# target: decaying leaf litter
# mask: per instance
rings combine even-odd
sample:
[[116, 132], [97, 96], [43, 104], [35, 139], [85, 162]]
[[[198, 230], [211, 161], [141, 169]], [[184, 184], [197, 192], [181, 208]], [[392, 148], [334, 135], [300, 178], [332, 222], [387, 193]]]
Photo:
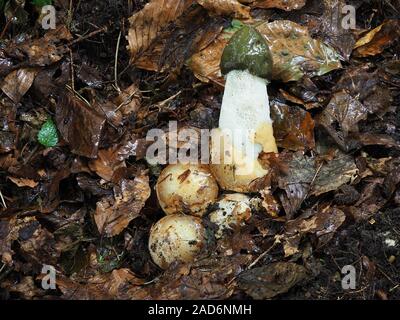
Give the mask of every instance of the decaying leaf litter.
[[[1, 92], [0, 123], [0, 293], [2, 298], [44, 299], [228, 299], [398, 299], [400, 290], [400, 210], [399, 168], [400, 162], [399, 99], [400, 85], [399, 1], [346, 1], [339, 0], [309, 1], [163, 0], [141, 1], [83, 1], [70, 8], [70, 1], [56, 0], [57, 30], [44, 31], [37, 22], [39, 9], [27, 1], [11, 1], [1, 18], [3, 28], [0, 55]], [[222, 51], [229, 39], [243, 24], [253, 24], [269, 43], [274, 60], [273, 81], [268, 85], [275, 134], [280, 153], [274, 158], [266, 156], [262, 159], [274, 167], [273, 174], [256, 186], [260, 206], [245, 227], [231, 232], [189, 264], [175, 263], [163, 272], [151, 261], [147, 246], [150, 227], [163, 216], [154, 191], [154, 186], [162, 167], [149, 165], [144, 158], [147, 149], [146, 134], [151, 128], [168, 129], [168, 120], [178, 120], [179, 127], [212, 128], [217, 127], [224, 83], [219, 67]], [[353, 264], [359, 275], [356, 290], [343, 291], [341, 287], [341, 267]], [[57, 271], [57, 290], [43, 290], [40, 285], [42, 264], [54, 265]], [[336, 9], [346, 4], [354, 5], [357, 15], [356, 30], [345, 30], [340, 25], [342, 14]], [[10, 22], [11, 13], [21, 17]]]

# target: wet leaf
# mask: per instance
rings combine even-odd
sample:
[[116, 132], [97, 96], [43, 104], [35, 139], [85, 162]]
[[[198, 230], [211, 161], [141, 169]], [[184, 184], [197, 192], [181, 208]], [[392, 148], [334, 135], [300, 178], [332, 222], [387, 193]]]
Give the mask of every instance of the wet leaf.
[[292, 255], [298, 251], [298, 246], [302, 237], [306, 234], [313, 234], [318, 238], [319, 246], [326, 244], [333, 236], [337, 229], [342, 225], [346, 218], [346, 217], [343, 211], [335, 207], [326, 206], [310, 217], [306, 216], [306, 217], [301, 216], [297, 219], [288, 221], [285, 226], [285, 233], [283, 237], [280, 241], [282, 241], [284, 245], [285, 255], [287, 257]]
[[254, 299], [260, 300], [263, 299], [269, 299], [286, 292], [293, 287], [308, 277], [306, 270], [303, 266], [289, 262], [277, 262], [267, 265], [242, 272], [238, 277], [238, 287], [243, 290]]
[[241, 4], [239, 1], [235, 0], [197, 0], [198, 3], [211, 12], [218, 15], [232, 16], [238, 19], [251, 20], [250, 12], [250, 8], [246, 6]]
[[[263, 23], [257, 26], [257, 30], [263, 35], [267, 42], [273, 57], [274, 64], [272, 78], [286, 82], [300, 80], [304, 75], [313, 76], [321, 75], [342, 67], [337, 53], [333, 49], [317, 40], [311, 38], [307, 29], [291, 21], [284, 20], [280, 20], [269, 23]], [[221, 84], [223, 84], [219, 67], [222, 53], [232, 33], [226, 30], [217, 37], [217, 39], [204, 49], [192, 56], [188, 64], [197, 77], [202, 81], [206, 82], [211, 81]]]
[[334, 128], [339, 127], [342, 134], [343, 140], [347, 137], [350, 132], [358, 132], [358, 122], [367, 118], [369, 112], [367, 108], [363, 105], [355, 98], [351, 96], [345, 91], [340, 91], [335, 93], [331, 100], [323, 112], [319, 119], [324, 125], [333, 126]]
[[139, 57], [152, 43], [158, 35], [159, 31], [169, 23], [179, 17], [195, 0], [153, 0], [145, 5], [143, 9], [129, 18], [130, 27], [127, 38], [129, 44], [128, 48], [131, 54], [132, 62]]
[[132, 180], [121, 179], [120, 186], [114, 188], [114, 196], [103, 197], [97, 204], [96, 212], [94, 216], [99, 232], [107, 237], [111, 237], [119, 234], [128, 226], [129, 222], [139, 216], [141, 209], [143, 208], [146, 201], [150, 196], [149, 178], [146, 176], [139, 176]]
[[210, 17], [207, 11], [200, 6], [192, 6], [186, 10], [184, 14], [169, 24], [162, 30], [161, 30], [151, 46], [134, 62], [137, 67], [148, 70], [162, 72], [172, 69], [176, 72], [181, 68], [186, 60], [197, 51], [207, 46], [217, 35], [222, 28], [223, 20], [219, 17]]
[[323, 0], [324, 10], [322, 16], [317, 18], [315, 22], [313, 21], [309, 23], [310, 31], [314, 34], [323, 39], [325, 43], [333, 47], [340, 55], [342, 60], [348, 61], [353, 50], [353, 47], [355, 43], [355, 39], [352, 30], [349, 26], [343, 26], [343, 24], [347, 23], [349, 17], [347, 13], [342, 13], [342, 8], [346, 7], [346, 1], [342, 0]]
[[221, 256], [214, 254], [207, 258], [202, 258], [188, 265], [180, 264], [177, 265], [173, 264], [149, 290], [150, 296], [154, 299], [172, 299], [176, 300], [185, 299], [225, 299], [231, 296], [235, 287], [229, 284], [242, 270], [241, 266], [250, 263], [251, 255], [243, 255]]
[[274, 135], [278, 146], [284, 148], [295, 151], [315, 148], [314, 136], [314, 121], [309, 113], [298, 107], [289, 106], [273, 100], [270, 105], [271, 117], [273, 121]]
[[400, 37], [400, 20], [388, 20], [374, 29], [370, 31], [356, 42], [354, 46], [354, 55], [360, 57], [374, 56], [383, 52], [387, 48], [396, 40]]
[[5, 49], [8, 55], [23, 61], [28, 57], [29, 64], [33, 66], [48, 66], [61, 60], [66, 49], [62, 45], [63, 41], [67, 40], [68, 41], [72, 40], [72, 36], [67, 27], [63, 24], [59, 24], [56, 29], [52, 29], [45, 34], [42, 38], [36, 39], [31, 39], [24, 41], [21, 43], [13, 43]]
[[33, 188], [37, 186], [38, 184], [39, 183], [31, 179], [21, 178], [17, 178], [9, 176], [8, 179], [10, 180], [19, 187], [26, 187]]
[[224, 80], [220, 70], [220, 62], [222, 55], [223, 50], [228, 42], [231, 33], [223, 32], [208, 46], [202, 50], [192, 56], [188, 62], [188, 65], [198, 79], [204, 82], [208, 82], [212, 81], [223, 86]]
[[286, 82], [299, 80], [305, 75], [311, 76], [322, 75], [336, 69], [341, 68], [341, 65], [338, 54], [330, 47], [315, 39], [311, 38], [307, 29], [291, 21], [285, 20], [274, 21], [274, 22], [260, 24], [257, 28], [265, 38], [272, 52], [274, 64], [273, 69], [273, 79], [280, 80]]
[[254, 0], [256, 1], [252, 1], [251, 5], [252, 7], [268, 9], [272, 8], [276, 8], [288, 11], [301, 9], [306, 4], [306, 0]]
[[393, 100], [391, 92], [381, 80], [381, 73], [380, 69], [374, 70], [369, 64], [348, 68], [333, 88], [334, 91], [346, 90], [351, 96], [359, 101], [367, 108], [369, 113], [376, 113], [381, 116], [389, 111]]
[[12, 72], [8, 75], [6, 77], [3, 81], [0, 87], [3, 92], [15, 103], [19, 102], [22, 98], [28, 91], [32, 85], [38, 71], [37, 69], [31, 68], [22, 68]]
[[58, 104], [56, 111], [56, 123], [62, 137], [70, 146], [72, 152], [76, 154], [90, 158], [96, 158], [99, 146], [102, 131], [106, 121], [104, 115], [99, 112], [95, 109], [76, 97], [70, 94], [63, 94]]
[[58, 135], [56, 126], [52, 119], [48, 119], [42, 126], [38, 134], [38, 139], [39, 143], [46, 147], [54, 147], [58, 142]]

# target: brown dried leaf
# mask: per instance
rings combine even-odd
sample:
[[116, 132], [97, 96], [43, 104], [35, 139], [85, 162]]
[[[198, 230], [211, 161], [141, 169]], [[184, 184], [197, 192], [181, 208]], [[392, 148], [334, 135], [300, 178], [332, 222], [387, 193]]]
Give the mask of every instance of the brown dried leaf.
[[365, 132], [367, 133], [362, 133], [358, 135], [358, 139], [361, 143], [361, 144], [365, 146], [372, 145], [381, 145], [389, 148], [392, 147], [399, 149], [400, 147], [400, 143], [395, 140], [391, 137], [387, 135], [383, 134], [377, 134], [371, 133]]
[[256, 0], [251, 3], [251, 7], [268, 9], [272, 8], [276, 8], [281, 9], [286, 11], [297, 10], [301, 9], [306, 4], [306, 0]]
[[351, 96], [344, 90], [335, 93], [328, 105], [320, 115], [318, 119], [321, 124], [325, 126], [331, 126], [332, 128], [331, 132], [335, 131], [336, 125], [338, 125], [342, 134], [341, 137], [344, 140], [348, 136], [349, 132], [358, 132], [358, 123], [359, 121], [367, 119], [368, 113], [368, 109], [355, 98]]
[[284, 245], [285, 256], [287, 257], [292, 255], [298, 251], [298, 246], [303, 235], [308, 234], [313, 234], [317, 237], [319, 242], [318, 245], [321, 246], [327, 243], [332, 237], [338, 228], [342, 225], [346, 218], [346, 217], [343, 211], [335, 207], [324, 206], [326, 207], [320, 210], [310, 218], [301, 216], [297, 219], [288, 221], [285, 226], [285, 235], [280, 236], [280, 240]]
[[112, 181], [115, 173], [118, 169], [126, 168], [126, 164], [123, 160], [119, 158], [119, 146], [113, 146], [112, 148], [99, 150], [97, 159], [91, 160], [88, 164], [90, 169], [98, 174], [102, 178], [107, 181]]
[[374, 56], [381, 53], [395, 41], [400, 37], [400, 20], [391, 19], [386, 21], [382, 24], [369, 32], [358, 40], [354, 46], [354, 55], [360, 57]]
[[319, 195], [337, 189], [341, 186], [353, 180], [358, 172], [357, 166], [355, 165], [353, 157], [344, 153], [337, 149], [333, 153], [333, 157], [326, 162], [322, 162], [318, 165], [315, 157], [308, 157], [300, 152], [295, 153], [291, 158], [282, 160], [287, 163], [288, 169], [287, 173], [278, 177], [278, 182], [279, 188], [285, 190], [285, 194], [280, 194], [280, 198], [285, 211], [288, 218], [291, 219], [296, 211], [299, 209], [303, 201], [310, 195]]
[[60, 100], [56, 109], [56, 120], [57, 126], [64, 140], [70, 145], [71, 151], [76, 154], [90, 158], [96, 158], [97, 156], [101, 135], [106, 120], [104, 115], [100, 113], [92, 107], [89, 106], [84, 102], [71, 94], [63, 94], [60, 98]]
[[346, 13], [342, 13], [342, 9], [346, 4], [346, 0], [323, 0], [324, 8], [322, 16], [317, 18], [316, 20], [309, 23], [310, 32], [317, 35], [324, 40], [324, 42], [332, 46], [341, 56], [342, 60], [348, 61], [352, 52], [355, 41], [352, 28], [344, 28], [342, 24], [346, 21]]
[[251, 262], [252, 255], [242, 255], [220, 256], [213, 254], [206, 258], [202, 258], [197, 261], [190, 264], [173, 264], [160, 278], [154, 285], [149, 288], [152, 299], [172, 300], [193, 299], [225, 299], [230, 297], [234, 290], [234, 286], [230, 284], [236, 275], [237, 275], [243, 270], [243, 266]]
[[146, 201], [150, 196], [151, 190], [149, 184], [149, 179], [147, 175], [137, 176], [134, 180], [122, 179], [119, 187], [114, 187], [114, 196], [103, 197], [97, 204], [96, 212], [94, 216], [99, 232], [107, 237], [111, 237], [119, 234], [128, 226], [129, 222], [139, 216], [141, 210], [144, 206]]
[[183, 66], [184, 62], [196, 52], [204, 48], [218, 35], [222, 28], [223, 20], [219, 17], [210, 17], [207, 11], [203, 7], [195, 5], [187, 9], [184, 14], [166, 26], [158, 35], [151, 46], [135, 62], [136, 66], [143, 69], [160, 72], [164, 72], [171, 69], [176, 72]]
[[13, 44], [6, 49], [8, 55], [15, 57], [24, 62], [28, 56], [29, 65], [42, 66], [46, 66], [52, 64], [61, 60], [65, 51], [64, 47], [60, 45], [62, 40], [72, 40], [72, 36], [68, 29], [65, 25], [59, 25], [56, 29], [48, 31], [43, 38], [24, 41], [25, 42]]
[[26, 187], [33, 188], [37, 186], [38, 184], [39, 183], [31, 179], [22, 178], [18, 178], [9, 176], [8, 179], [10, 180], [19, 187]]
[[235, 18], [240, 19], [251, 20], [250, 11], [250, 7], [243, 5], [237, 0], [197, 0], [198, 3], [208, 10], [218, 15], [222, 15], [231, 16]]
[[[96, 274], [88, 279], [80, 281], [75, 281], [70, 278], [65, 277], [61, 275], [57, 277], [57, 285], [63, 294], [63, 299], [86, 300], [100, 300], [123, 299], [144, 299], [147, 295], [147, 290], [139, 286], [143, 284], [143, 281], [139, 279], [128, 269], [114, 269], [111, 273], [103, 274]], [[131, 294], [135, 291], [135, 295]]]
[[135, 113], [139, 110], [141, 103], [142, 95], [140, 91], [136, 85], [134, 84], [133, 84], [121, 91], [121, 93], [116, 97], [114, 101], [117, 106], [124, 116], [128, 116], [132, 114], [137, 114]]
[[149, 48], [158, 35], [159, 31], [169, 23], [179, 17], [195, 0], [153, 0], [147, 4], [146, 4], [144, 8], [129, 18], [130, 27], [127, 39], [129, 43], [128, 49], [130, 50], [132, 61], [136, 59]]
[[307, 278], [307, 274], [306, 270], [303, 266], [289, 262], [277, 262], [268, 265], [244, 271], [238, 277], [238, 288], [244, 291], [254, 299], [260, 300], [263, 299], [269, 299], [286, 292], [300, 282]]
[[34, 68], [22, 68], [9, 73], [3, 81], [0, 87], [1, 89], [13, 102], [18, 103], [27, 92], [30, 88], [38, 72], [38, 70]]
[[290, 106], [280, 103], [276, 101], [272, 101], [270, 106], [271, 110], [271, 117], [273, 121], [274, 134], [278, 146], [284, 148], [295, 151], [302, 150], [312, 149], [315, 147], [314, 132], [314, 121], [311, 116], [310, 113], [298, 107]]
[[230, 36], [227, 32], [222, 32], [211, 44], [202, 50], [194, 54], [190, 59], [188, 63], [189, 68], [193, 71], [194, 75], [200, 80], [204, 82], [208, 82], [212, 81], [222, 86], [224, 85], [224, 79], [221, 73], [220, 68], [220, 62], [223, 50], [228, 42]]
[[344, 90], [350, 94], [353, 98], [357, 98], [368, 110], [369, 113], [376, 113], [380, 116], [382, 116], [389, 111], [393, 100], [391, 92], [385, 83], [381, 79], [381, 71], [378, 69], [374, 71], [369, 64], [353, 67], [348, 68], [334, 87], [333, 90], [336, 91]]

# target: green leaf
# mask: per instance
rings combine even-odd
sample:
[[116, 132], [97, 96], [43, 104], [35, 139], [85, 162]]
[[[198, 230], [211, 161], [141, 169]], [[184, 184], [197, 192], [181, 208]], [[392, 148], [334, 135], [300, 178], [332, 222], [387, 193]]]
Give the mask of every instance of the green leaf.
[[42, 7], [47, 5], [51, 5], [52, 4], [52, 0], [32, 0], [32, 4], [38, 7]]
[[38, 142], [46, 147], [54, 147], [58, 142], [58, 135], [56, 126], [52, 120], [48, 119], [43, 125], [41, 129], [38, 134]]

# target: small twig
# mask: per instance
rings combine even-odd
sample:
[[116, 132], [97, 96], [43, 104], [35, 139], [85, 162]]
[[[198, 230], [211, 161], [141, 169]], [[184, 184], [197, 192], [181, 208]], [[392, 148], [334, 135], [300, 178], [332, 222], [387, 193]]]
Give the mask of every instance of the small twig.
[[90, 102], [83, 97], [80, 93], [76, 91], [68, 85], [66, 85], [66, 88], [69, 90], [84, 102], [90, 107], [91, 107], [91, 106]]
[[182, 93], [182, 90], [178, 91], [177, 93], [170, 97], [158, 103], [157, 105], [161, 107], [162, 106], [164, 106], [166, 104], [170, 101], [174, 99]]
[[84, 36], [80, 36], [79, 38], [72, 41], [67, 44], [68, 48], [69, 47], [75, 44], [87, 39], [96, 35], [99, 33], [106, 32], [107, 30], [107, 26], [105, 26], [88, 34]]
[[73, 50], [69, 49], [70, 55], [70, 59], [71, 75], [71, 87], [73, 91], [74, 93], [75, 91], [75, 86], [74, 71], [73, 56], [72, 51]]
[[254, 266], [263, 258], [274, 248], [277, 243], [276, 241], [270, 246], [272, 247], [270, 247], [255, 259], [247, 268], [247, 269], [251, 269]]
[[118, 92], [121, 92], [121, 90], [118, 85], [118, 58], [120, 43], [121, 39], [122, 31], [120, 31], [119, 34], [116, 47], [115, 57], [114, 70], [114, 74], [115, 86]]
[[5, 200], [1, 191], [0, 189], [0, 196], [2, 203], [3, 206], [6, 210], [7, 208], [7, 206]]
[[122, 102], [121, 103], [114, 111], [115, 112], [119, 111], [121, 107], [128, 105], [132, 100], [132, 99], [134, 96], [139, 97], [136, 92], [134, 92], [130, 95]]

